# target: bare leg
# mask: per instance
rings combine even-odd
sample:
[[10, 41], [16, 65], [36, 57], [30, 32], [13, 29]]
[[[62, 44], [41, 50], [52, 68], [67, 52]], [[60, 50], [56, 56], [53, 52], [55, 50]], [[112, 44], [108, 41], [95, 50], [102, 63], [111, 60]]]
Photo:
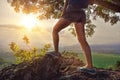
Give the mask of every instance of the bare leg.
[[60, 19], [56, 24], [53, 29], [53, 40], [55, 52], [58, 53], [59, 51], [58, 46], [59, 48], [59, 34], [58, 33], [63, 29], [68, 26], [68, 25], [72, 22], [63, 18], [60, 18]]
[[93, 67], [92, 63], [92, 59], [91, 52], [90, 48], [87, 42], [85, 37], [84, 24], [82, 23], [75, 23], [75, 27], [77, 35], [78, 41], [80, 42], [82, 49], [84, 52], [84, 53], [86, 60], [86, 68], [92, 68]]

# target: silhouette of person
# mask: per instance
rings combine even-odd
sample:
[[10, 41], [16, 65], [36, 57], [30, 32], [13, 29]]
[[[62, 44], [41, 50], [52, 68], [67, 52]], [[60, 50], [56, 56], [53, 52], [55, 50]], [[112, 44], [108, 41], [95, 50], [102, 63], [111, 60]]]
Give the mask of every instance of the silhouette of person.
[[[60, 54], [59, 51], [59, 32], [63, 29], [65, 28], [72, 23], [74, 23], [75, 28], [77, 36], [77, 38], [82, 48], [86, 61], [86, 65], [83, 67], [79, 67], [77, 68], [78, 70], [87, 72], [93, 74], [95, 73], [95, 70], [93, 68], [92, 58], [91, 54], [91, 50], [86, 40], [84, 26], [86, 22], [86, 17], [85, 13], [84, 8], [81, 7], [87, 7], [88, 5], [88, 3], [93, 3], [93, 0], [66, 0], [64, 6], [61, 18], [59, 20], [56, 24], [53, 29], [53, 34], [52, 32], [53, 38], [54, 50], [56, 54]], [[83, 2], [82, 4], [86, 3], [84, 4], [86, 5], [81, 5], [81, 2]]]

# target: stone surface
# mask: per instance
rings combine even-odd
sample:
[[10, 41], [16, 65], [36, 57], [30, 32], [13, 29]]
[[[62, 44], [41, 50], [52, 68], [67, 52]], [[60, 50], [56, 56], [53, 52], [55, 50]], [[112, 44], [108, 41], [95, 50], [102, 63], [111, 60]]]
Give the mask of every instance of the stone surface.
[[76, 71], [76, 67], [79, 66], [83, 66], [84, 64], [80, 59], [76, 58], [73, 56], [56, 56], [48, 54], [47, 54], [43, 57], [41, 57], [32, 61], [33, 62], [24, 62], [20, 64], [16, 65], [14, 64], [10, 66], [3, 68], [5, 69], [0, 70], [0, 80], [120, 80], [120, 71], [116, 71], [103, 69], [96, 69], [97, 73], [94, 75], [89, 74], [84, 72]]

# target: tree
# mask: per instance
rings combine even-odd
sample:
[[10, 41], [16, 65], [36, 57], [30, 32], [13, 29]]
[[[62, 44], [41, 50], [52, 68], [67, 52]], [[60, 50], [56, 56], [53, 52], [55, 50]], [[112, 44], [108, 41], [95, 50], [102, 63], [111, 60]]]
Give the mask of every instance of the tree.
[[[35, 14], [39, 14], [38, 18], [41, 19], [48, 19], [55, 18], [55, 19], [60, 17], [63, 7], [64, 3], [64, 0], [8, 0], [8, 1], [14, 9], [17, 12], [21, 12], [21, 11], [26, 14], [35, 13]], [[94, 33], [94, 28], [96, 27], [92, 22], [90, 18], [91, 15], [94, 20], [95, 20], [99, 17], [103, 19], [106, 22], [110, 22], [112, 26], [113, 25], [116, 24], [119, 20], [120, 22], [120, 17], [115, 13], [120, 13], [120, 0], [94, 0], [94, 5], [90, 6], [86, 9], [87, 19], [86, 32], [87, 32], [86, 34], [90, 36]], [[72, 30], [74, 30], [73, 28]]]

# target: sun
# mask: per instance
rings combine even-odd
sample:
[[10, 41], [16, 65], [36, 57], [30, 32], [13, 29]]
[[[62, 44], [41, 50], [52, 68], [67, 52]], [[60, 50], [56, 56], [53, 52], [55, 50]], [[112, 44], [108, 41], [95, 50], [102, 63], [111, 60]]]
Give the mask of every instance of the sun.
[[37, 16], [31, 15], [25, 15], [24, 17], [23, 15], [22, 23], [21, 24], [25, 27], [29, 29], [31, 29], [37, 25], [38, 21], [39, 20], [35, 17]]

